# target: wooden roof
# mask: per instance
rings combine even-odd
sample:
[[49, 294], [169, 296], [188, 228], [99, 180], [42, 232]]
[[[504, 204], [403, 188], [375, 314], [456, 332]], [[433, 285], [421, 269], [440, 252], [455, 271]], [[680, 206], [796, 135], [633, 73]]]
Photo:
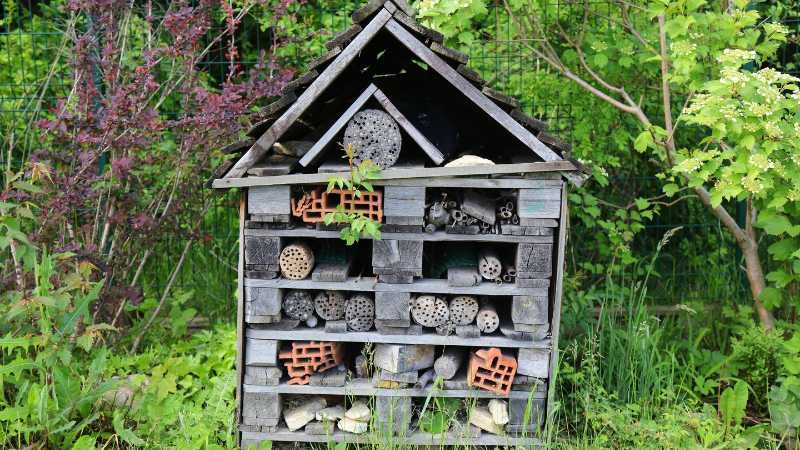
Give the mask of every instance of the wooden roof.
[[[525, 146], [542, 163], [498, 164], [495, 172], [487, 172], [487, 167], [478, 168], [479, 173], [512, 173], [527, 172], [533, 165], [540, 164], [535, 171], [560, 171], [569, 180], [579, 184], [584, 176], [573, 172], [584, 170], [581, 165], [569, 157], [570, 145], [545, 132], [548, 125], [521, 112], [517, 99], [485, 86], [485, 81], [473, 70], [467, 67], [468, 56], [444, 46], [441, 34], [420, 24], [413, 19], [414, 12], [404, 0], [371, 0], [352, 14], [354, 25], [327, 42], [328, 52], [310, 63], [308, 71], [287, 84], [283, 91], [283, 96], [263, 109], [260, 114], [261, 119], [248, 132], [249, 139], [227, 147], [230, 152], [239, 152], [248, 148], [241, 157], [229, 161], [216, 171], [213, 186], [220, 188], [252, 185], [256, 183], [240, 181], [250, 169], [265, 157], [273, 145], [301, 122], [301, 117], [348, 68], [380, 32], [393, 38], [431, 70], [438, 74], [490, 120], [501, 127]], [[394, 105], [387, 95], [373, 84], [369, 84], [298, 162], [303, 168], [313, 163], [352, 116], [370, 99], [376, 100], [385, 111], [391, 115], [434, 164], [438, 166], [445, 162], [445, 157]], [[447, 176], [445, 168], [441, 168], [428, 176]], [[469, 171], [459, 167], [459, 174], [470, 175]], [[277, 178], [268, 184], [283, 184]]]

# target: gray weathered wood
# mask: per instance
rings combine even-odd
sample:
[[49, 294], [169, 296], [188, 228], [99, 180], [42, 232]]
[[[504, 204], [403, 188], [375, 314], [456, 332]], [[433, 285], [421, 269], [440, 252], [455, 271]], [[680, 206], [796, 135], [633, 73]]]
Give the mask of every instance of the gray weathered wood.
[[514, 323], [527, 324], [546, 324], [549, 320], [549, 298], [546, 296], [514, 296], [512, 300], [511, 318]]
[[468, 64], [469, 60], [469, 56], [463, 53], [447, 47], [441, 43], [437, 42], [433, 42], [430, 46], [430, 49], [434, 52], [451, 61], [455, 63], [464, 65]]
[[437, 55], [395, 21], [390, 19], [384, 27], [404, 45], [418, 57], [441, 75], [475, 104], [532, 150], [545, 161], [555, 161], [563, 159], [537, 139], [531, 132], [518, 123], [507, 113], [488, 98], [466, 79]]
[[417, 11], [405, 0], [392, 0], [393, 3], [407, 15], [411, 17], [416, 17]]
[[518, 108], [511, 111], [510, 116], [528, 128], [537, 133], [547, 130], [549, 126], [548, 123], [534, 118], [524, 113], [521, 109]]
[[386, 186], [383, 193], [384, 205], [383, 204], [385, 220], [387, 224], [409, 225], [422, 225], [424, 221], [425, 205], [425, 187], [420, 186], [416, 187], [394, 186]]
[[376, 309], [375, 316], [376, 320], [381, 320], [383, 325], [395, 327], [406, 327], [410, 326], [410, 308], [409, 303], [410, 297], [410, 293], [406, 292], [375, 292], [375, 305]]
[[[522, 236], [508, 235], [466, 235], [452, 234], [441, 231], [432, 233], [416, 232], [404, 232], [382, 231], [382, 238], [392, 240], [415, 240], [439, 242], [446, 241], [458, 242], [462, 241], [473, 242], [517, 242], [540, 243], [551, 243], [555, 240], [552, 234]], [[334, 239], [339, 237], [339, 232], [334, 230], [320, 230], [303, 228], [285, 229], [267, 229], [247, 228], [245, 234], [249, 236], [294, 237], [327, 238]]]
[[463, 193], [463, 200], [461, 204], [461, 210], [465, 213], [492, 225], [496, 223], [495, 203], [482, 192], [474, 190], [470, 190]]
[[331, 49], [325, 54], [315, 59], [309, 63], [308, 68], [310, 70], [315, 70], [320, 68], [324, 65], [332, 60], [340, 54], [341, 54], [342, 50], [340, 47], [335, 47]]
[[521, 341], [494, 335], [484, 335], [477, 340], [473, 338], [463, 338], [459, 336], [441, 336], [430, 330], [423, 330], [421, 334], [397, 335], [389, 335], [381, 334], [375, 331], [338, 333], [330, 333], [319, 327], [311, 329], [302, 327], [288, 330], [262, 329], [249, 326], [246, 331], [246, 337], [257, 339], [275, 339], [280, 341], [299, 340], [320, 340], [338, 342], [377, 342], [403, 344], [463, 346], [474, 346], [478, 345], [488, 347], [511, 348], [550, 348], [550, 340], [532, 341]]
[[[445, 279], [416, 279], [412, 284], [400, 286], [387, 283], [378, 282], [375, 277], [351, 277], [345, 282], [315, 282], [311, 280], [263, 279], [245, 279], [245, 286], [268, 287], [290, 289], [316, 289], [346, 291], [381, 292], [403, 291], [417, 293], [461, 294], [497, 296], [520, 295], [547, 295], [548, 291], [547, 287], [521, 288], [513, 284], [505, 283], [499, 285], [493, 282], [484, 282], [477, 286], [469, 287], [451, 287]], [[548, 280], [542, 280], [549, 283]]]
[[543, 132], [539, 134], [539, 139], [545, 144], [552, 148], [556, 149], [560, 153], [566, 158], [570, 153], [572, 148], [571, 144], [556, 137], [547, 133]]
[[296, 164], [298, 160], [297, 158], [285, 157], [277, 157], [277, 155], [272, 155], [265, 157], [265, 160], [255, 165], [247, 170], [248, 176], [255, 176], [260, 177], [278, 175], [286, 175], [291, 173], [292, 169]]
[[248, 189], [248, 212], [252, 214], [288, 215], [291, 213], [290, 202], [290, 186], [286, 185], [280, 186], [255, 186]]
[[381, 10], [375, 17], [326, 68], [297, 99], [256, 142], [251, 148], [234, 166], [226, 175], [225, 178], [237, 178], [242, 176], [248, 168], [255, 164], [288, 129], [357, 56], [382, 28], [391, 17], [388, 11]]
[[422, 267], [422, 256], [423, 242], [414, 240], [393, 240], [383, 239], [373, 241], [373, 245], [372, 262], [373, 268], [385, 268], [396, 269], [400, 271], [421, 271]]
[[517, 373], [524, 375], [540, 378], [548, 378], [550, 375], [549, 369], [550, 359], [550, 349], [520, 348], [517, 359]]
[[454, 267], [448, 269], [448, 285], [455, 287], [464, 287], [477, 286], [482, 282], [482, 278], [475, 267]]
[[245, 314], [248, 322], [255, 322], [259, 316], [274, 316], [280, 314], [281, 308], [282, 294], [279, 289], [271, 288], [265, 288], [247, 287], [245, 290]]
[[467, 66], [462, 64], [457, 67], [457, 72], [463, 76], [470, 81], [471, 81], [481, 87], [483, 87], [487, 82], [482, 78], [478, 72], [472, 69]]
[[[235, 422], [240, 424], [242, 415], [242, 402], [243, 398], [242, 385], [244, 380], [245, 364], [244, 358], [245, 358], [244, 346], [245, 340], [245, 289], [244, 285], [245, 271], [245, 245], [244, 226], [247, 213], [246, 194], [242, 191], [239, 196], [239, 228], [237, 274], [237, 289], [236, 293], [237, 299], [236, 333], [236, 378], [235, 401], [236, 405], [235, 416]], [[240, 437], [237, 432], [237, 442]]]
[[384, 10], [385, 8], [388, 12], [393, 13], [397, 11], [398, 9], [396, 5], [391, 1], [387, 1], [383, 4]]
[[281, 239], [276, 237], [258, 236], [249, 235], [244, 237], [245, 249], [244, 247], [245, 264], [277, 265], [279, 256], [281, 249]]
[[245, 353], [245, 361], [248, 366], [277, 366], [277, 357], [278, 341], [262, 339], [253, 339], [249, 338], [246, 340]]
[[352, 260], [348, 259], [343, 263], [320, 263], [316, 265], [312, 273], [312, 281], [333, 282], [337, 282], [346, 281], [350, 271]]
[[520, 107], [520, 103], [517, 99], [487, 86], [482, 88], [481, 92], [490, 98], [494, 100], [503, 104], [504, 106], [509, 107], [515, 109]]
[[[294, 91], [300, 88], [304, 87], [308, 85], [319, 76], [319, 72], [316, 70], [310, 70], [300, 76], [296, 78], [285, 85], [282, 92], [287, 92]], [[330, 48], [327, 50], [331, 50]]]
[[552, 273], [552, 256], [553, 244], [548, 244], [520, 243], [518, 245], [515, 266], [517, 270], [517, 278], [540, 278], [542, 277], [526, 276], [530, 273], [536, 273], [547, 274]]
[[354, 12], [351, 16], [352, 21], [355, 23], [360, 23], [366, 20], [382, 7], [386, 0], [370, 0]]
[[538, 219], [549, 218], [554, 219], [560, 216], [561, 195], [560, 188], [554, 188], [528, 189], [520, 189], [518, 193], [517, 206], [517, 213], [520, 218], [520, 225], [529, 225], [528, 220], [523, 223], [523, 219]]
[[347, 124], [350, 119], [358, 112], [377, 89], [374, 84], [370, 84], [356, 99], [312, 147], [299, 161], [301, 166], [306, 167], [316, 161], [322, 152]]
[[397, 122], [400, 126], [422, 149], [431, 159], [436, 165], [440, 165], [444, 160], [443, 154], [403, 115], [379, 88], [372, 94], [381, 105]]
[[245, 366], [244, 385], [273, 386], [278, 386], [282, 376], [282, 372], [281, 368], [277, 367], [249, 366]]
[[330, 40], [326, 42], [325, 46], [329, 50], [338, 47], [343, 47], [353, 39], [357, 34], [361, 32], [363, 28], [359, 24], [355, 23], [349, 28], [339, 33]]
[[463, 348], [453, 347], [446, 347], [441, 355], [434, 361], [434, 369], [436, 374], [446, 380], [452, 379], [463, 365], [464, 366], [466, 353]]
[[[420, 169], [388, 169], [381, 172], [378, 180], [430, 178], [435, 177], [449, 177], [483, 175], [494, 175], [536, 172], [568, 171], [575, 170], [575, 166], [570, 161], [552, 161], [546, 162], [466, 166], [462, 167], [436, 167]], [[230, 177], [214, 180], [213, 187], [218, 188], [246, 187], [255, 186], [293, 184], [313, 184], [326, 183], [331, 174], [319, 173], [317, 174], [298, 174], [260, 178], [259, 177], [237, 178]]]
[[281, 415], [281, 403], [280, 394], [265, 392], [249, 392], [244, 392], [243, 407], [243, 416], [247, 419], [251, 419], [250, 422], [245, 421], [245, 425], [257, 425], [268, 424], [269, 422], [258, 423], [252, 419], [279, 419]]
[[[548, 376], [552, 381], [555, 377], [558, 364], [558, 344], [560, 329], [560, 321], [563, 290], [563, 282], [565, 263], [565, 256], [567, 236], [567, 227], [566, 227], [568, 216], [567, 189], [566, 184], [562, 188], [562, 200], [560, 222], [562, 225], [559, 230], [557, 245], [557, 253], [555, 265], [555, 275], [554, 280], [555, 284], [553, 298], [551, 326], [551, 333], [552, 339], [555, 344], [551, 352], [550, 369]], [[548, 392], [547, 403], [548, 420], [554, 412], [555, 392], [555, 383], [549, 383], [550, 385]]]
[[413, 32], [427, 40], [442, 43], [445, 37], [439, 32], [422, 25], [413, 18], [414, 16], [401, 11], [396, 11], [393, 15], [395, 20], [406, 27]]

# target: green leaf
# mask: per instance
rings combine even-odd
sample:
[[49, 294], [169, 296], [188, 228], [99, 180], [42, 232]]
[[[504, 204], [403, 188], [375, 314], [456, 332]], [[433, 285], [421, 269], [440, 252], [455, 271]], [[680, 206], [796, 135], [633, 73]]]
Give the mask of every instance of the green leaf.
[[663, 186], [663, 191], [668, 197], [672, 197], [674, 195], [680, 190], [679, 186], [675, 183], [668, 183]]
[[749, 394], [749, 387], [746, 382], [739, 380], [733, 388], [727, 387], [720, 396], [719, 405], [719, 409], [726, 426], [732, 425], [736, 426], [740, 424], [745, 415], [746, 407]]
[[649, 207], [651, 205], [650, 204], [649, 200], [642, 198], [638, 198], [635, 200], [635, 204], [639, 210], [643, 210]]
[[768, 287], [763, 289], [759, 296], [759, 300], [763, 303], [766, 308], [771, 309], [778, 307], [782, 304], [782, 292], [778, 288]]
[[654, 141], [653, 140], [653, 136], [649, 130], [645, 130], [638, 135], [634, 142], [634, 147], [638, 152], [642, 153], [647, 150], [648, 147], [653, 145]]
[[789, 232], [792, 228], [792, 224], [786, 216], [782, 214], [767, 211], [760, 213], [756, 224], [765, 230], [766, 233], [776, 236]]
[[96, 438], [88, 435], [83, 435], [72, 445], [71, 450], [95, 450]]
[[136, 446], [140, 446], [146, 443], [131, 430], [125, 427], [123, 414], [118, 409], [114, 414], [112, 422], [115, 433], [126, 443]]

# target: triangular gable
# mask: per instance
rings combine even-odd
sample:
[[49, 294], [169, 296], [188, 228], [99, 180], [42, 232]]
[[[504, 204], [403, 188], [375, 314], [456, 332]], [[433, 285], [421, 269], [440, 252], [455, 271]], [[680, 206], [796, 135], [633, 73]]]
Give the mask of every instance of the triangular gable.
[[458, 71], [454, 69], [416, 37], [405, 29], [392, 17], [392, 13], [402, 13], [388, 0], [383, 8], [378, 7], [378, 11], [369, 22], [332, 61], [296, 100], [270, 127], [236, 163], [223, 178], [235, 178], [242, 177], [248, 169], [258, 162], [272, 146], [307, 109], [333, 82], [349, 65], [375, 36], [384, 29], [415, 55], [446, 80], [479, 108], [545, 161], [559, 161], [564, 159], [545, 145], [530, 131], [519, 123], [472, 84]]
[[360, 111], [370, 98], [374, 98], [381, 106], [417, 144], [436, 165], [440, 165], [444, 160], [443, 154], [396, 108], [384, 93], [373, 84], [370, 84], [348, 108], [299, 161], [300, 165], [306, 167], [315, 162], [321, 155], [323, 151], [341, 131], [355, 114]]

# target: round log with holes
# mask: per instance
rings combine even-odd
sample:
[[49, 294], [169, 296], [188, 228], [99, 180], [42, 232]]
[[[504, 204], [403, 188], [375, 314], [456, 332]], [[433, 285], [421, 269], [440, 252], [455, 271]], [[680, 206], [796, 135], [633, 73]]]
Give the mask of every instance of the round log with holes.
[[354, 294], [345, 301], [345, 319], [349, 330], [359, 332], [369, 331], [373, 327], [375, 316], [375, 304], [373, 299], [364, 294]]
[[315, 311], [318, 316], [326, 321], [341, 320], [345, 318], [345, 297], [343, 293], [339, 291], [329, 291], [318, 292], [315, 298]]
[[356, 114], [349, 122], [345, 130], [343, 142], [346, 147], [352, 145], [354, 152], [354, 162], [359, 163], [370, 158], [381, 169], [391, 168], [397, 161], [400, 154], [402, 139], [399, 127], [393, 118], [383, 110], [367, 109]]
[[313, 316], [314, 309], [314, 305], [310, 291], [300, 290], [291, 290], [286, 295], [283, 300], [282, 308], [286, 316], [292, 319], [305, 321]]
[[451, 298], [449, 305], [449, 310], [450, 320], [455, 325], [470, 325], [475, 319], [479, 309], [479, 304], [476, 297], [467, 295], [462, 295]]
[[494, 306], [489, 303], [485, 303], [480, 308], [477, 314], [476, 323], [481, 333], [489, 334], [497, 330], [500, 324], [499, 316]]
[[495, 280], [502, 276], [502, 263], [496, 252], [492, 250], [484, 250], [479, 253], [478, 260], [478, 270], [482, 277], [487, 280]]
[[284, 278], [295, 280], [299, 280], [307, 278], [311, 273], [314, 267], [315, 261], [314, 253], [309, 245], [303, 242], [297, 242], [287, 245], [281, 252], [279, 258], [279, 265], [281, 273]]
[[415, 322], [425, 327], [430, 327], [434, 328], [443, 325], [449, 321], [449, 310], [446, 302], [441, 297], [433, 295], [421, 295], [411, 300], [411, 316]]

